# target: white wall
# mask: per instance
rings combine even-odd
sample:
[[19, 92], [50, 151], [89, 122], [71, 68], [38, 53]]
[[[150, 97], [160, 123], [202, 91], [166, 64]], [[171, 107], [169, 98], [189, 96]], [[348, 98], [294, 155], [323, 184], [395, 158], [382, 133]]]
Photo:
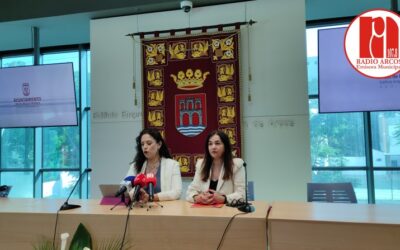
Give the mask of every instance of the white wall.
[[[250, 46], [246, 33], [246, 28], [242, 28], [241, 45], [242, 90], [241, 95], [242, 105], [244, 157], [248, 164], [248, 179], [254, 182], [256, 200], [306, 200], [306, 183], [310, 181], [311, 175], [309, 141], [308, 108], [306, 69], [305, 34], [305, 1], [293, 0], [259, 0], [248, 2], [200, 8], [194, 8], [189, 15], [181, 11], [173, 11], [95, 20], [91, 20], [92, 82], [91, 166], [93, 170], [91, 177], [91, 197], [99, 197], [98, 183], [117, 183], [123, 178], [134, 155], [134, 139], [142, 128], [141, 71], [139, 45], [133, 51], [132, 40], [124, 35], [132, 32], [160, 30], [237, 22], [252, 19], [258, 21], [250, 30]], [[136, 71], [138, 106], [134, 106], [132, 79], [134, 66]], [[247, 80], [249, 59], [253, 78], [251, 83]], [[247, 100], [249, 84], [252, 97], [251, 103]], [[189, 183], [191, 179], [184, 179], [185, 185]]]

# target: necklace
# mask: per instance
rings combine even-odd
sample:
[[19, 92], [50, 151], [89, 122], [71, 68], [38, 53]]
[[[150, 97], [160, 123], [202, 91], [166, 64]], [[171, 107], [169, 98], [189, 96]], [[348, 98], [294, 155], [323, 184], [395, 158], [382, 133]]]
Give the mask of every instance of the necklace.
[[148, 163], [147, 166], [146, 171], [147, 173], [151, 173], [156, 174], [160, 165], [160, 161], [156, 161], [155, 163]]

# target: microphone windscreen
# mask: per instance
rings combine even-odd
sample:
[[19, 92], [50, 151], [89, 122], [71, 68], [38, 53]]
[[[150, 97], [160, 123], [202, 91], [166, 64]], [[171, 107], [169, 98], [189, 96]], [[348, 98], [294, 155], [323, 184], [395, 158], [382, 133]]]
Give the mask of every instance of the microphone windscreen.
[[147, 185], [148, 184], [152, 183], [154, 187], [155, 186], [156, 186], [157, 181], [155, 177], [154, 176], [152, 177], [147, 177], [146, 180]]
[[131, 182], [134, 181], [135, 177], [136, 176], [128, 176], [124, 178], [124, 182], [125, 181]]
[[142, 174], [137, 175], [134, 180], [133, 183], [134, 186], [141, 185], [139, 186], [144, 187], [146, 184], [146, 177], [145, 175], [141, 173]]

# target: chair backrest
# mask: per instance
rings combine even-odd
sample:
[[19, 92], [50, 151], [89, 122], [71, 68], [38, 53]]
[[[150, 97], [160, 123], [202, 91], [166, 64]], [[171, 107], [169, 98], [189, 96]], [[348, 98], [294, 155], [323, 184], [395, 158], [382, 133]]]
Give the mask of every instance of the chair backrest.
[[0, 187], [0, 197], [8, 197], [10, 191], [12, 187], [12, 186], [3, 185], [1, 186]]
[[323, 202], [344, 203], [357, 203], [357, 199], [352, 185], [351, 183], [307, 183], [307, 192], [308, 190], [307, 198], [308, 202]]

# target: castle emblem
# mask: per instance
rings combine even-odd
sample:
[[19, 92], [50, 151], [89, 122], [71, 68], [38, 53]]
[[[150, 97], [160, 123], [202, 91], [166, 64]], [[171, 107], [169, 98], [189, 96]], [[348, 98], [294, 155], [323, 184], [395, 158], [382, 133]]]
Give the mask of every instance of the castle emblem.
[[191, 94], [175, 95], [175, 126], [178, 131], [182, 134], [189, 137], [193, 137], [203, 132], [207, 125], [206, 102], [206, 93], [200, 93], [196, 94]]

